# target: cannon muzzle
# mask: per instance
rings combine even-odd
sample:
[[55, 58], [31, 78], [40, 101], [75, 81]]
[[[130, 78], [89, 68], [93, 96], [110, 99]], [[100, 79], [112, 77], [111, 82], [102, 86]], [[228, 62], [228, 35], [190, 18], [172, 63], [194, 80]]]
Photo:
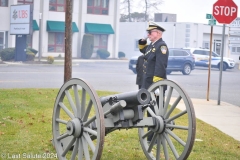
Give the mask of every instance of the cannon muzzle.
[[144, 105], [149, 103], [150, 101], [150, 93], [145, 89], [140, 89], [140, 90], [129, 92], [122, 93], [114, 95], [107, 96], [105, 97], [101, 97], [100, 100], [102, 104], [103, 105], [108, 102], [110, 103], [112, 102], [116, 102], [122, 100], [126, 101], [128, 107], [131, 106], [140, 105]]

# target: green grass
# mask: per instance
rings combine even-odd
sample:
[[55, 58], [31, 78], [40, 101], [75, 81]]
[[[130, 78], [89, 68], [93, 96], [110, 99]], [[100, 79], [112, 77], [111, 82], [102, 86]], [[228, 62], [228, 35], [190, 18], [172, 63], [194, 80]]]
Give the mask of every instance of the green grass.
[[[0, 159], [12, 158], [17, 157], [20, 153], [22, 159], [24, 154], [33, 155], [48, 155], [55, 156], [55, 151], [51, 143], [52, 135], [52, 114], [54, 103], [59, 89], [1, 89], [0, 92]], [[240, 159], [240, 142], [235, 140], [231, 137], [223, 133], [217, 129], [197, 119], [197, 126], [196, 139], [200, 139], [203, 141], [196, 141], [192, 151], [188, 159], [193, 160], [197, 159], [202, 160], [210, 159], [217, 160], [236, 160]], [[145, 160], [146, 158], [143, 152], [138, 139], [138, 133], [137, 129], [133, 129], [129, 130], [125, 130], [115, 131], [105, 136], [104, 149], [101, 159], [108, 160]], [[99, 96], [110, 95], [114, 93], [108, 92], [102, 92], [98, 91]]]

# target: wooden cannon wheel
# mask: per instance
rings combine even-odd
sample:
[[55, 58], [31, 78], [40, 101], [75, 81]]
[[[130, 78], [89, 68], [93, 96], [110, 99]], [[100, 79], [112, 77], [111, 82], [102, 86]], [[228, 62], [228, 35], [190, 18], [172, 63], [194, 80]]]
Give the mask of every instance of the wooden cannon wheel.
[[[173, 81], [169, 80], [162, 80], [164, 81], [159, 81], [151, 85], [148, 90], [150, 92], [151, 98], [155, 102], [152, 106], [154, 107], [147, 107], [144, 111], [144, 116], [153, 117], [155, 121], [155, 127], [147, 128], [148, 127], [138, 129], [140, 142], [145, 155], [149, 160], [170, 159], [185, 160], [189, 155], [192, 149], [194, 142], [195, 138], [196, 126], [196, 122], [194, 109], [191, 100], [186, 93], [178, 84]], [[167, 89], [164, 94], [164, 89], [167, 85]], [[147, 138], [151, 136], [152, 134], [152, 138]], [[159, 95], [158, 97], [155, 95]]]
[[53, 143], [58, 155], [58, 159], [63, 160], [69, 159], [74, 160], [90, 159], [99, 160], [102, 154], [105, 132], [104, 119], [102, 107], [100, 100], [95, 91], [88, 83], [81, 79], [74, 78], [65, 83], [61, 88], [56, 98], [53, 113], [52, 121], [52, 125]]

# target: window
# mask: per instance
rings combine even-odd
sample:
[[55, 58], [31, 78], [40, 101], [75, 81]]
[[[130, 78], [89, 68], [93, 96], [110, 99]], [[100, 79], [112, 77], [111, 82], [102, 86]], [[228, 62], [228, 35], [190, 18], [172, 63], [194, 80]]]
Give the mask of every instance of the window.
[[203, 50], [195, 50], [193, 53], [193, 54], [204, 55], [209, 55]]
[[0, 0], [0, 6], [3, 7], [8, 7], [8, 0]]
[[240, 47], [237, 47], [237, 52], [240, 53]]
[[109, 1], [110, 0], [88, 0], [87, 5], [87, 13], [90, 14], [108, 15]]
[[184, 51], [174, 50], [173, 52], [173, 56], [188, 56], [188, 53]]
[[64, 44], [65, 45], [64, 41], [65, 37], [65, 33], [58, 33], [50, 32], [48, 35], [48, 52], [64, 52], [65, 48]]
[[99, 49], [106, 49], [107, 50], [108, 39], [108, 35], [94, 35], [94, 52], [95, 52]]
[[18, 4], [33, 4], [33, 0], [18, 0]]
[[49, 11], [50, 11], [65, 12], [66, 4], [65, 0], [49, 0]]

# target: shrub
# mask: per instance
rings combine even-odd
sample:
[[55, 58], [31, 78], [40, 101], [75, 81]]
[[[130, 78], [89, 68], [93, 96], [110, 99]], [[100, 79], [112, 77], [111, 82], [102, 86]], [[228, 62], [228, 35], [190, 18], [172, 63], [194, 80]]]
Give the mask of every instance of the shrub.
[[27, 53], [29, 51], [35, 54], [35, 56], [38, 52], [38, 51], [32, 48], [27, 48]]
[[118, 51], [118, 57], [121, 58], [125, 57], [125, 53], [120, 51], [119, 53]]
[[81, 58], [86, 59], [90, 59], [92, 55], [93, 51], [94, 41], [94, 36], [89, 34], [85, 34], [83, 37], [83, 39], [81, 49]]
[[47, 62], [51, 64], [54, 62], [54, 57], [50, 56], [47, 57]]
[[98, 49], [97, 52], [97, 56], [98, 54], [101, 59], [105, 59], [109, 57], [110, 55], [110, 54], [107, 50], [103, 49]]
[[14, 60], [15, 54], [15, 48], [7, 48], [3, 49], [0, 53], [0, 54], [2, 61], [7, 61]]
[[35, 57], [35, 54], [33, 52], [29, 52], [29, 50], [26, 54], [26, 61], [33, 61]]

